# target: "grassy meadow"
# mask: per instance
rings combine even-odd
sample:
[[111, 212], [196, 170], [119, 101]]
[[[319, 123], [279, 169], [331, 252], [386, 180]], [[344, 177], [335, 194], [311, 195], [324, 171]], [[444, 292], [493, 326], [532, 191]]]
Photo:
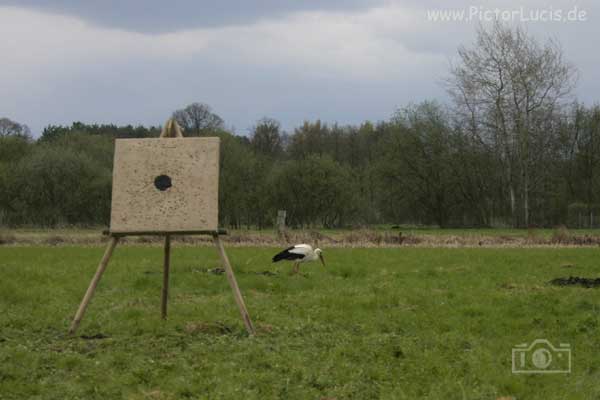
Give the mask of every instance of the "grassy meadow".
[[[65, 333], [104, 249], [97, 246], [0, 246], [0, 399], [458, 399], [591, 399], [600, 397], [600, 290], [549, 285], [552, 278], [574, 275], [594, 278], [600, 276], [600, 248], [414, 248], [326, 249], [327, 269], [316, 263], [303, 266], [301, 275], [289, 277], [290, 264], [270, 264], [275, 248], [227, 248], [258, 335], [247, 337], [225, 277], [213, 269], [221, 267], [214, 247], [175, 247], [172, 252], [171, 293], [168, 321], [160, 321], [161, 247], [129, 245], [118, 247], [75, 338]], [[571, 374], [517, 375], [511, 373], [511, 348], [540, 338], [572, 345], [572, 370]]]

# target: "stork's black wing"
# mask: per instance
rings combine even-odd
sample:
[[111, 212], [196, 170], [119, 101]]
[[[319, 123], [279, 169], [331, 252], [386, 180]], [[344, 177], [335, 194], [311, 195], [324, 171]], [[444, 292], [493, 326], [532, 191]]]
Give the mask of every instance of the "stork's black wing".
[[273, 262], [277, 262], [283, 260], [293, 260], [302, 259], [306, 256], [304, 254], [300, 254], [291, 252], [295, 247], [296, 246], [292, 246], [275, 255], [272, 260]]

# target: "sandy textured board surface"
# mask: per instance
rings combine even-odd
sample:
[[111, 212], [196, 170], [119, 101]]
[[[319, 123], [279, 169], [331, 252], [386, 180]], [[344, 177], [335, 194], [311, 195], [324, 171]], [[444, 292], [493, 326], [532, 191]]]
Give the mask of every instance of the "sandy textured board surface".
[[219, 138], [165, 138], [161, 139], [120, 139], [116, 141], [114, 161], [111, 218], [111, 232], [119, 233], [150, 232], [173, 232], [217, 229], [218, 219]]

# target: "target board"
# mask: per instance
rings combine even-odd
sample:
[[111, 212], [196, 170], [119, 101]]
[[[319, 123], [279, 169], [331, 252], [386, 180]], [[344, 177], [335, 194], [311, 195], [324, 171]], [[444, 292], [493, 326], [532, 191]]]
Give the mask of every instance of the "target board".
[[218, 222], [219, 148], [220, 140], [216, 137], [209, 138], [135, 139], [118, 139], [115, 146], [110, 233], [178, 233], [217, 230]]
[[220, 238], [227, 231], [218, 229], [219, 155], [220, 138], [216, 137], [184, 138], [176, 121], [169, 118], [159, 139], [117, 139], [115, 146], [110, 230], [110, 241], [69, 328], [70, 335], [76, 332], [120, 238], [129, 235], [148, 235], [161, 234], [165, 236], [163, 267], [163, 285], [161, 299], [161, 318], [166, 319], [169, 294], [169, 281], [171, 242], [171, 234], [196, 234], [211, 235], [217, 248], [236, 302], [248, 333], [253, 336], [255, 331], [236, 280], [234, 273]]

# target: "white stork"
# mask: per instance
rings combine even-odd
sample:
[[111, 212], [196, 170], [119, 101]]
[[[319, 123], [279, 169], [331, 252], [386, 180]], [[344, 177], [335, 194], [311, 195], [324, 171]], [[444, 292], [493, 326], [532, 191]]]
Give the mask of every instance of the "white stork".
[[300, 263], [308, 262], [313, 261], [320, 260], [325, 268], [325, 264], [321, 249], [317, 248], [313, 250], [312, 246], [305, 244], [298, 244], [288, 248], [275, 255], [272, 260], [276, 262], [283, 260], [294, 261], [294, 267], [292, 273], [295, 274], [299, 272], [299, 267]]

